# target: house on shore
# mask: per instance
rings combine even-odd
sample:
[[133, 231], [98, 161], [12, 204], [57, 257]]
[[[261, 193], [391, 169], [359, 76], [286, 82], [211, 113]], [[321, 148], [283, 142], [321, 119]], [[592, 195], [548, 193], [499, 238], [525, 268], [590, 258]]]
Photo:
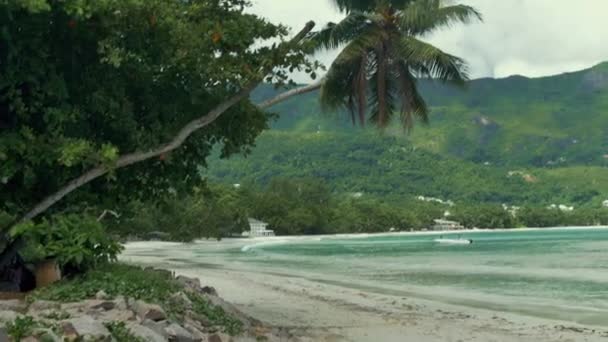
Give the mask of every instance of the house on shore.
[[466, 228], [459, 223], [460, 222], [446, 220], [444, 219], [437, 219], [433, 221], [435, 223], [431, 228], [436, 231], [462, 230]]
[[273, 230], [271, 230], [267, 229], [268, 225], [268, 223], [263, 222], [256, 219], [250, 218], [249, 217], [248, 222], [250, 227], [250, 231], [248, 232], [244, 232], [243, 234], [244, 236], [255, 237], [275, 236], [275, 234]]

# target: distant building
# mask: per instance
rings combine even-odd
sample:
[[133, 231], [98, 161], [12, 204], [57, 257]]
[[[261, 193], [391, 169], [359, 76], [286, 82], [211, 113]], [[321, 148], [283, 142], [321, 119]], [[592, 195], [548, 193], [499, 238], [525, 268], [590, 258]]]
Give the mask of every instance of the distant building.
[[250, 230], [248, 236], [251, 237], [276, 236], [273, 230], [271, 230], [267, 229], [268, 225], [267, 223], [251, 218], [248, 219]]
[[464, 229], [464, 225], [463, 227], [459, 222], [446, 220], [442, 219], [438, 219], [434, 220], [434, 224], [435, 223], [431, 228], [436, 231], [453, 230], [460, 230]]

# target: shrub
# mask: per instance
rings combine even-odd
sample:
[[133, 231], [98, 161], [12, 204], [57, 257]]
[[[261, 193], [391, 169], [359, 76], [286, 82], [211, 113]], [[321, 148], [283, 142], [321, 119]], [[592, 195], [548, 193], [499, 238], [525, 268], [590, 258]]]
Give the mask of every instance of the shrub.
[[34, 262], [54, 258], [65, 272], [70, 273], [82, 272], [108, 262], [115, 261], [118, 253], [122, 250], [122, 246], [108, 235], [101, 224], [92, 217], [85, 215], [69, 214], [65, 215], [58, 215], [49, 220], [48, 218], [37, 224], [27, 223], [17, 227], [14, 233], [15, 236], [22, 235], [28, 242], [28, 247], [24, 254], [27, 261]]

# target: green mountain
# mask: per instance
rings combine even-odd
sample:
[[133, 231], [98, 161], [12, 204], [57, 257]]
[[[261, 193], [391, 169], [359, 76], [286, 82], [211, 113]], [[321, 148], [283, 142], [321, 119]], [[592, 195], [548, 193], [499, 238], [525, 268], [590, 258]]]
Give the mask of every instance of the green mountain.
[[[424, 195], [469, 202], [485, 202], [519, 204], [526, 203], [544, 204], [553, 203], [599, 206], [608, 196], [608, 62], [586, 70], [543, 78], [510, 77], [503, 79], [482, 79], [470, 81], [466, 89], [459, 89], [425, 80], [419, 81], [422, 92], [432, 109], [430, 126], [418, 125], [409, 136], [396, 127], [382, 132], [350, 126], [347, 113], [321, 113], [315, 92], [294, 98], [273, 108], [281, 117], [258, 139], [257, 146], [248, 157], [237, 156], [228, 160], [210, 159], [208, 174], [211, 180], [225, 182], [248, 182], [265, 183], [277, 176], [295, 177], [311, 176], [323, 179], [336, 191], [361, 192], [388, 198]], [[268, 87], [262, 87], [253, 95], [254, 99], [269, 98], [278, 91]]]

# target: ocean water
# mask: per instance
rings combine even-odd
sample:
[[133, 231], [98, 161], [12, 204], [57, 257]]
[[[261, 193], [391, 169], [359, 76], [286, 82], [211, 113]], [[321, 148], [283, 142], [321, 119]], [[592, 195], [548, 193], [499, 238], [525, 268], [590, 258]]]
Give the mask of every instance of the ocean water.
[[[432, 240], [439, 236], [432, 234], [304, 237], [300, 238], [272, 238], [260, 240], [235, 240], [214, 245], [207, 243], [190, 245], [186, 248], [175, 245], [173, 252], [166, 245], [155, 249], [130, 251], [131, 256], [164, 255], [179, 267], [207, 267], [264, 272], [287, 277], [299, 277], [314, 281], [380, 293], [419, 298], [447, 303], [608, 327], [608, 229], [579, 229], [519, 230], [463, 233], [461, 238], [474, 239], [472, 245], [439, 245]], [[442, 234], [447, 238], [459, 234]]]

